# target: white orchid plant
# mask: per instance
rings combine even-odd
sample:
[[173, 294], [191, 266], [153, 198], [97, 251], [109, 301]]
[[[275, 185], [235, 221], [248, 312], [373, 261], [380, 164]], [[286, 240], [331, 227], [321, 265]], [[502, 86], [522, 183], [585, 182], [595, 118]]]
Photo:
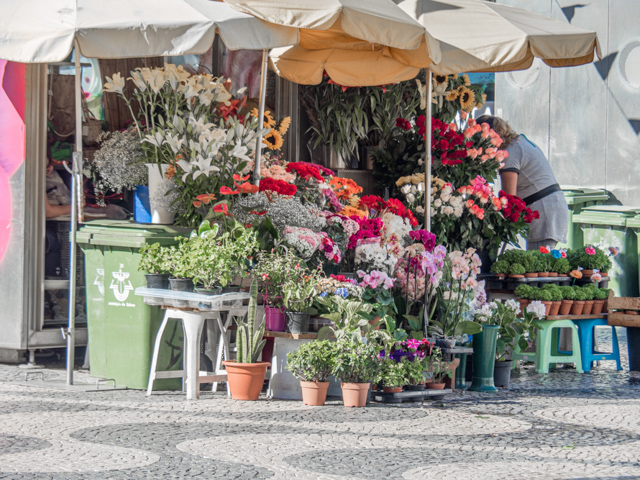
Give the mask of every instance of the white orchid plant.
[[[191, 74], [179, 66], [165, 64], [164, 68], [137, 68], [128, 79], [134, 84], [132, 97], [126, 96], [126, 80], [118, 73], [106, 78], [104, 92], [113, 92], [123, 98], [133, 117], [147, 162], [170, 165], [166, 176], [174, 179], [178, 195], [174, 201], [177, 225], [197, 226], [200, 218], [193, 203], [199, 194], [217, 194], [222, 187], [233, 187], [233, 175], [246, 172], [255, 152], [258, 134], [267, 132], [255, 118], [249, 116], [239, 119], [237, 113], [244, 103], [229, 94], [230, 82], [207, 74]], [[136, 105], [138, 114], [134, 115]]]

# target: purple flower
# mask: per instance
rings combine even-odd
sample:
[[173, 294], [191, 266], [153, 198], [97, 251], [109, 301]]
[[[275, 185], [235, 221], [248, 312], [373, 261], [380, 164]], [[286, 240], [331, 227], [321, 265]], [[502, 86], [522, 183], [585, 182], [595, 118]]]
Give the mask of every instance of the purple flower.
[[432, 252], [434, 249], [436, 241], [436, 236], [432, 233], [428, 231], [423, 229], [412, 231], [408, 234], [413, 240], [420, 241], [428, 252]]

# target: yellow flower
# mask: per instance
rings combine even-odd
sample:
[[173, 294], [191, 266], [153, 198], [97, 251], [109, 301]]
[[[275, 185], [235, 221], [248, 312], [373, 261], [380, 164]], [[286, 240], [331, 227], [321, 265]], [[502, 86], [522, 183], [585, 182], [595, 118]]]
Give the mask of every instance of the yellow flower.
[[466, 86], [470, 86], [471, 84], [469, 76], [467, 74], [463, 74], [462, 77], [462, 78], [464, 81], [464, 85]]
[[281, 135], [277, 130], [271, 129], [263, 138], [263, 142], [267, 147], [268, 149], [273, 150], [279, 150], [283, 145], [283, 139]]
[[445, 100], [449, 101], [453, 101], [457, 99], [459, 95], [459, 92], [456, 90], [452, 90], [446, 95]]
[[[264, 112], [263, 122], [263, 126], [266, 128], [270, 128], [274, 127], [276, 123], [271, 114], [269, 110]], [[258, 108], [253, 108], [249, 114], [255, 118], [258, 118], [259, 112]]]
[[464, 86], [460, 86], [458, 89], [461, 108], [469, 113], [475, 105], [475, 96], [473, 92]]
[[417, 185], [424, 181], [425, 179], [425, 174], [423, 173], [417, 173], [411, 176], [411, 182], [413, 185]]
[[448, 76], [446, 75], [434, 75], [433, 78], [437, 85], [438, 84], [442, 84], [447, 83], [448, 79]]
[[349, 205], [355, 209], [357, 209], [360, 205], [360, 197], [356, 195], [351, 195], [348, 199]]
[[289, 128], [291, 122], [291, 118], [289, 117], [285, 117], [280, 123], [279, 129], [279, 133], [282, 135], [286, 134]]
[[339, 212], [342, 216], [343, 215], [348, 217], [355, 216], [366, 218], [368, 214], [364, 211], [357, 209], [354, 208], [350, 206], [346, 206]]

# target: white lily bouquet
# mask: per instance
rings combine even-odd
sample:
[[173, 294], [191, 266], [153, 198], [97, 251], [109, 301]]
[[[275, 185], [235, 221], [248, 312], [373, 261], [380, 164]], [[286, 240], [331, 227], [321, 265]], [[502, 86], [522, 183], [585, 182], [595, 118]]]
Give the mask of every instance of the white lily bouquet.
[[[165, 175], [175, 183], [173, 204], [177, 225], [196, 226], [200, 218], [193, 203], [198, 195], [219, 193], [221, 187], [233, 187], [233, 175], [246, 173], [255, 152], [257, 135], [269, 131], [262, 129], [257, 120], [249, 115], [238, 117], [238, 111], [245, 103], [229, 94], [230, 83], [207, 74], [191, 74], [178, 65], [166, 64], [164, 68], [140, 68], [132, 72], [130, 79], [135, 86], [131, 100], [125, 94], [125, 79], [119, 74], [106, 78], [105, 91], [117, 93], [124, 99], [133, 116], [147, 162], [168, 165]], [[139, 113], [134, 114], [134, 101]]]

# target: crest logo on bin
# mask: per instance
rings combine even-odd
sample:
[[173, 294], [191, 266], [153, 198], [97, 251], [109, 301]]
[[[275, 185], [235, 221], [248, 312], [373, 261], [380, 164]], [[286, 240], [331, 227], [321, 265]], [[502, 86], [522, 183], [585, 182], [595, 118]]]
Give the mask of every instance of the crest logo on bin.
[[128, 280], [130, 273], [121, 271], [125, 265], [120, 264], [118, 272], [112, 272], [113, 279], [111, 282], [110, 287], [113, 291], [115, 296], [118, 301], [123, 302], [127, 299], [131, 291], [134, 289], [132, 285], [130, 280]]
[[97, 286], [98, 290], [103, 297], [105, 292], [104, 289], [104, 269], [96, 269], [96, 277], [93, 283], [93, 285]]

